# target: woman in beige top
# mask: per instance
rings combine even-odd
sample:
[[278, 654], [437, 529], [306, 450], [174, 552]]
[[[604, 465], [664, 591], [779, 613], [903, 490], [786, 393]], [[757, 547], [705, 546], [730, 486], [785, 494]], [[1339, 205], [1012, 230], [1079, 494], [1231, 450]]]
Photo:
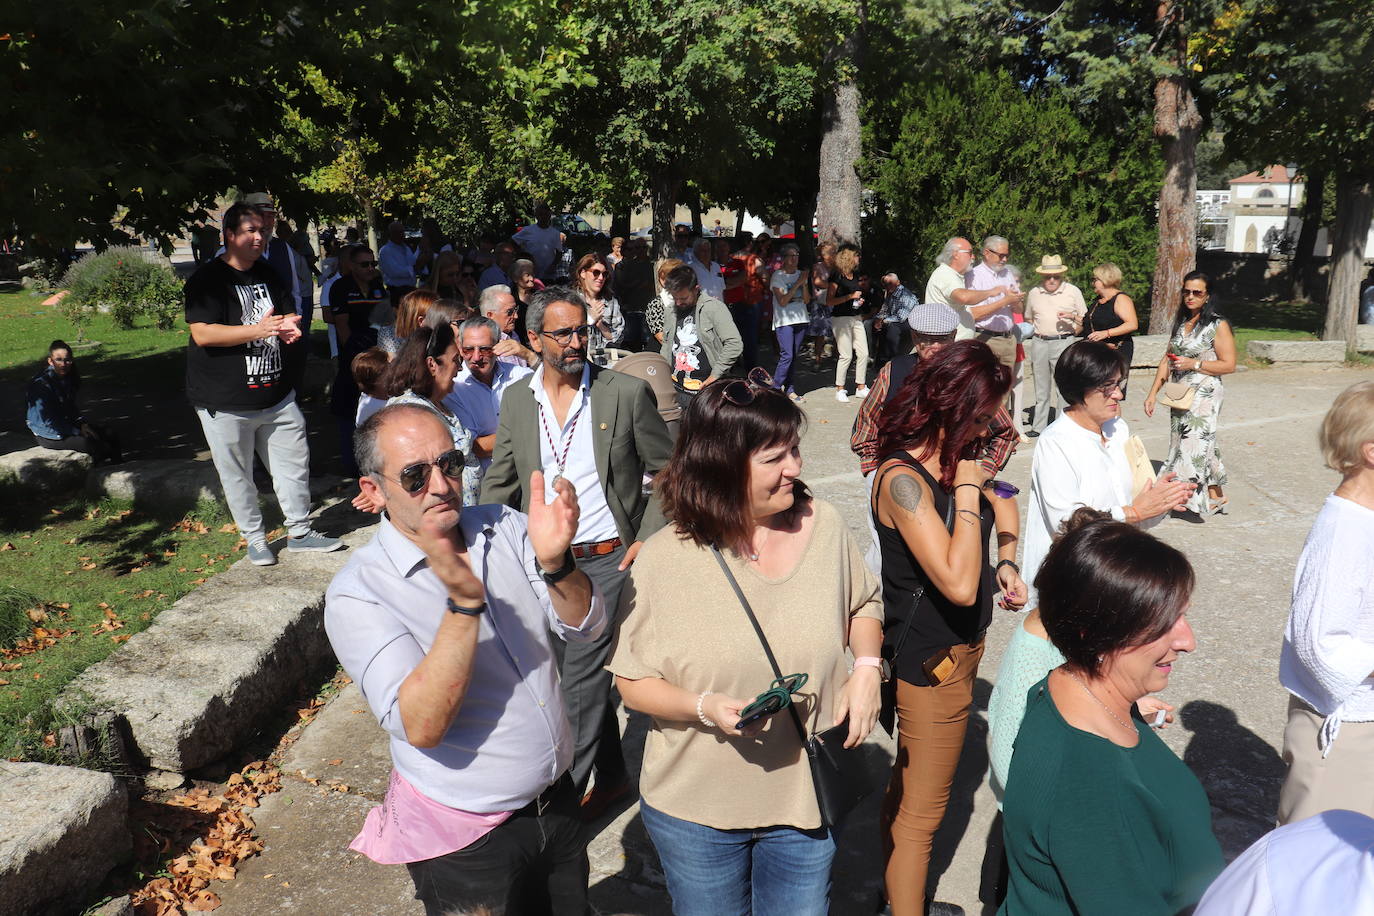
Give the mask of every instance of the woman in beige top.
[[[619, 603], [620, 629], [608, 664], [626, 706], [652, 716], [640, 778], [642, 819], [657, 849], [678, 916], [762, 913], [826, 914], [834, 837], [822, 823], [805, 752], [793, 721], [785, 710], [739, 731], [740, 712], [775, 679], [762, 645], [710, 549], [717, 546], [757, 617], [784, 674], [805, 673], [809, 679], [791, 698], [807, 729], [815, 733], [849, 719], [849, 747], [865, 740], [878, 713], [882, 610], [877, 587], [846, 524], [832, 505], [813, 499], [799, 479], [802, 412], [758, 369], [749, 380], [716, 381], [689, 403], [673, 457], [655, 484], [672, 524], [645, 541]], [[845, 649], [857, 657], [852, 676]]]

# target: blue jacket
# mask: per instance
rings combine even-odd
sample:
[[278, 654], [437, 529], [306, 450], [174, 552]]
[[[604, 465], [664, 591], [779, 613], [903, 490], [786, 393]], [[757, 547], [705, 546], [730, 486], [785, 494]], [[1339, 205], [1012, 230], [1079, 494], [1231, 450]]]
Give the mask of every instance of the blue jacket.
[[76, 384], [70, 376], [66, 378], [59, 377], [49, 365], [30, 381], [27, 392], [27, 426], [35, 436], [48, 439], [58, 439], [80, 435], [81, 413], [76, 404]]

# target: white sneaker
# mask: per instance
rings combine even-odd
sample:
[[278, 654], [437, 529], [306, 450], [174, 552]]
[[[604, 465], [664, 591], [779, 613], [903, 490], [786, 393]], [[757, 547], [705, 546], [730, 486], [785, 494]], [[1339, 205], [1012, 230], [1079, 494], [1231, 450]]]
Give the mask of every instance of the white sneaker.
[[855, 393], [855, 396], [861, 399], [866, 398], [869, 393], [869, 389], [866, 385], [857, 389]]
[[835, 397], [838, 402], [845, 403], [849, 402], [849, 397], [844, 389], [837, 389]]

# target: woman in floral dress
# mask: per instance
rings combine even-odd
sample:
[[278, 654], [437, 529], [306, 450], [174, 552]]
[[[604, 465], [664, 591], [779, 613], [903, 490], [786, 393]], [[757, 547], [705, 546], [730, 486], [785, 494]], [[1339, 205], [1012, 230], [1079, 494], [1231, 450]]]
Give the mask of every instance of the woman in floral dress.
[[1218, 444], [1218, 420], [1223, 398], [1222, 376], [1236, 371], [1236, 344], [1229, 322], [1216, 312], [1210, 293], [1211, 278], [1197, 270], [1184, 277], [1181, 303], [1174, 320], [1170, 343], [1143, 406], [1147, 415], [1152, 417], [1158, 394], [1166, 381], [1178, 382], [1196, 389], [1188, 411], [1171, 408], [1171, 447], [1161, 472], [1174, 471], [1179, 479], [1198, 484], [1185, 509], [1203, 517], [1221, 512], [1229, 499], [1222, 492], [1227, 479]]

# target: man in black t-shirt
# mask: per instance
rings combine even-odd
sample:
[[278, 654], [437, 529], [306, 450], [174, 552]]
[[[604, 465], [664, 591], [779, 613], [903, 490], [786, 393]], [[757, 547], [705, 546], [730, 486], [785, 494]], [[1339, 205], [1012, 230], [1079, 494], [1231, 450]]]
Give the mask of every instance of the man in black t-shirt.
[[369, 247], [362, 245], [350, 247], [340, 260], [341, 276], [331, 287], [327, 304], [338, 341], [338, 362], [335, 380], [331, 388], [331, 412], [335, 415], [340, 441], [340, 453], [348, 473], [356, 474], [353, 459], [353, 438], [360, 392], [353, 378], [351, 368], [354, 357], [378, 344], [378, 333], [372, 322], [379, 305], [390, 305], [390, 298], [383, 286], [377, 259]]
[[255, 565], [274, 565], [277, 561], [268, 544], [252, 470], [255, 450], [266, 466], [285, 517], [289, 535], [288, 551], [328, 551], [342, 548], [341, 541], [317, 533], [310, 527], [309, 457], [304, 418], [295, 400], [292, 368], [305, 354], [293, 293], [260, 257], [267, 239], [261, 215], [253, 204], [239, 203], [230, 207], [223, 218], [225, 253], [200, 267], [187, 282], [185, 313], [191, 336], [187, 349], [187, 392], [201, 422], [232, 515], [248, 546], [248, 556]]

